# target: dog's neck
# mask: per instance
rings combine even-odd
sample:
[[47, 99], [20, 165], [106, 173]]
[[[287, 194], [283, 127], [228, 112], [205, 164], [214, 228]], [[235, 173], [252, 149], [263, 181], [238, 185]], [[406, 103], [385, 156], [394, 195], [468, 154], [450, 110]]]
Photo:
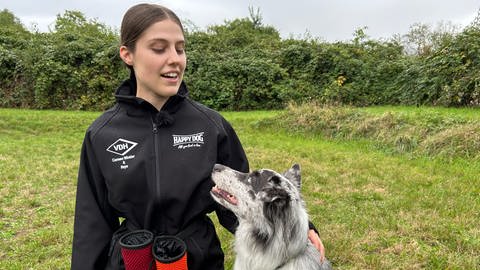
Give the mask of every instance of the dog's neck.
[[[308, 241], [308, 216], [304, 209], [299, 207], [282, 212], [283, 217], [274, 219], [269, 222], [264, 222], [264, 219], [259, 219], [253, 222], [249, 222], [239, 218], [239, 226], [236, 233], [237, 234], [235, 246], [237, 257], [236, 265], [244, 265], [238, 269], [248, 269], [253, 270], [258, 268], [252, 266], [259, 266], [258, 269], [275, 269], [283, 265], [293, 258], [304, 252], [307, 247]], [[259, 260], [267, 263], [265, 265], [258, 265]], [[278, 262], [273, 266], [272, 262]]]

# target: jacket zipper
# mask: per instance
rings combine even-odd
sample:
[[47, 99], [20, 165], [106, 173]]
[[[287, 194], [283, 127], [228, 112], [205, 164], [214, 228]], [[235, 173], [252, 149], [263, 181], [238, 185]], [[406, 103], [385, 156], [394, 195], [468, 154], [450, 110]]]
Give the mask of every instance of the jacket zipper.
[[[161, 196], [160, 191], [161, 193], [160, 182], [160, 171], [159, 152], [158, 131], [158, 127], [156, 123], [155, 123], [152, 118], [152, 122], [153, 130], [152, 128], [154, 139], [154, 143], [155, 163], [155, 186], [156, 190], [155, 197], [155, 201], [159, 204], [160, 204], [160, 200]], [[158, 208], [160, 206], [158, 205], [157, 205]], [[162, 229], [164, 229], [163, 227], [162, 225]]]

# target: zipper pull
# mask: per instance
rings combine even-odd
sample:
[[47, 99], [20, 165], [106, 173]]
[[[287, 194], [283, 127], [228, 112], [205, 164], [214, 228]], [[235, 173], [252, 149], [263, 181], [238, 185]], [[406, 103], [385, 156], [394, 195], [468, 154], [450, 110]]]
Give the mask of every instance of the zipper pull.
[[152, 130], [154, 134], [157, 134], [158, 132], [158, 128], [156, 124], [154, 122], [153, 125], [153, 130]]

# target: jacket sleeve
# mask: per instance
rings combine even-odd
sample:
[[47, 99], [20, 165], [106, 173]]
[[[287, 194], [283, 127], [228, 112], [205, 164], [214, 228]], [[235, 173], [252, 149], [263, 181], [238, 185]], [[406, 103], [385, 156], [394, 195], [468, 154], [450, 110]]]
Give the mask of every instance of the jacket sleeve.
[[119, 226], [118, 218], [113, 214], [114, 212], [107, 202], [106, 188], [94, 153], [88, 131], [82, 146], [78, 178], [75, 212], [74, 227], [71, 268], [73, 270], [83, 270], [104, 269], [108, 259], [109, 246], [113, 233]]
[[313, 230], [319, 235], [320, 235], [315, 225], [310, 221], [308, 221], [308, 224], [309, 230]]
[[[249, 172], [249, 166], [247, 158], [243, 148], [237, 135], [231, 126], [226, 120], [222, 118], [222, 122], [225, 133], [225, 136], [220, 140], [218, 148], [217, 163], [225, 165], [239, 171], [245, 172]], [[220, 224], [230, 231], [230, 232], [234, 233], [238, 225], [238, 221], [235, 215], [229, 210], [219, 204], [216, 204], [216, 211]]]

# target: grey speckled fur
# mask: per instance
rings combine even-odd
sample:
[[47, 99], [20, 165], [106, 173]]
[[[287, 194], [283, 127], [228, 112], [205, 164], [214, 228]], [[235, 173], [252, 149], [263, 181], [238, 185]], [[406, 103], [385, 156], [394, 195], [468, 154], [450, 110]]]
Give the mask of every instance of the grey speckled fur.
[[235, 234], [235, 249], [236, 255], [234, 270], [310, 270], [317, 269], [326, 270], [333, 269], [329, 261], [320, 262], [320, 255], [318, 251], [308, 240], [308, 216], [300, 193], [301, 181], [299, 165], [295, 165], [283, 174], [267, 169], [263, 169], [248, 173], [242, 173], [225, 166], [216, 164], [212, 172], [212, 179], [216, 186], [212, 191], [212, 197], [219, 203], [234, 212], [239, 220], [239, 226]]

